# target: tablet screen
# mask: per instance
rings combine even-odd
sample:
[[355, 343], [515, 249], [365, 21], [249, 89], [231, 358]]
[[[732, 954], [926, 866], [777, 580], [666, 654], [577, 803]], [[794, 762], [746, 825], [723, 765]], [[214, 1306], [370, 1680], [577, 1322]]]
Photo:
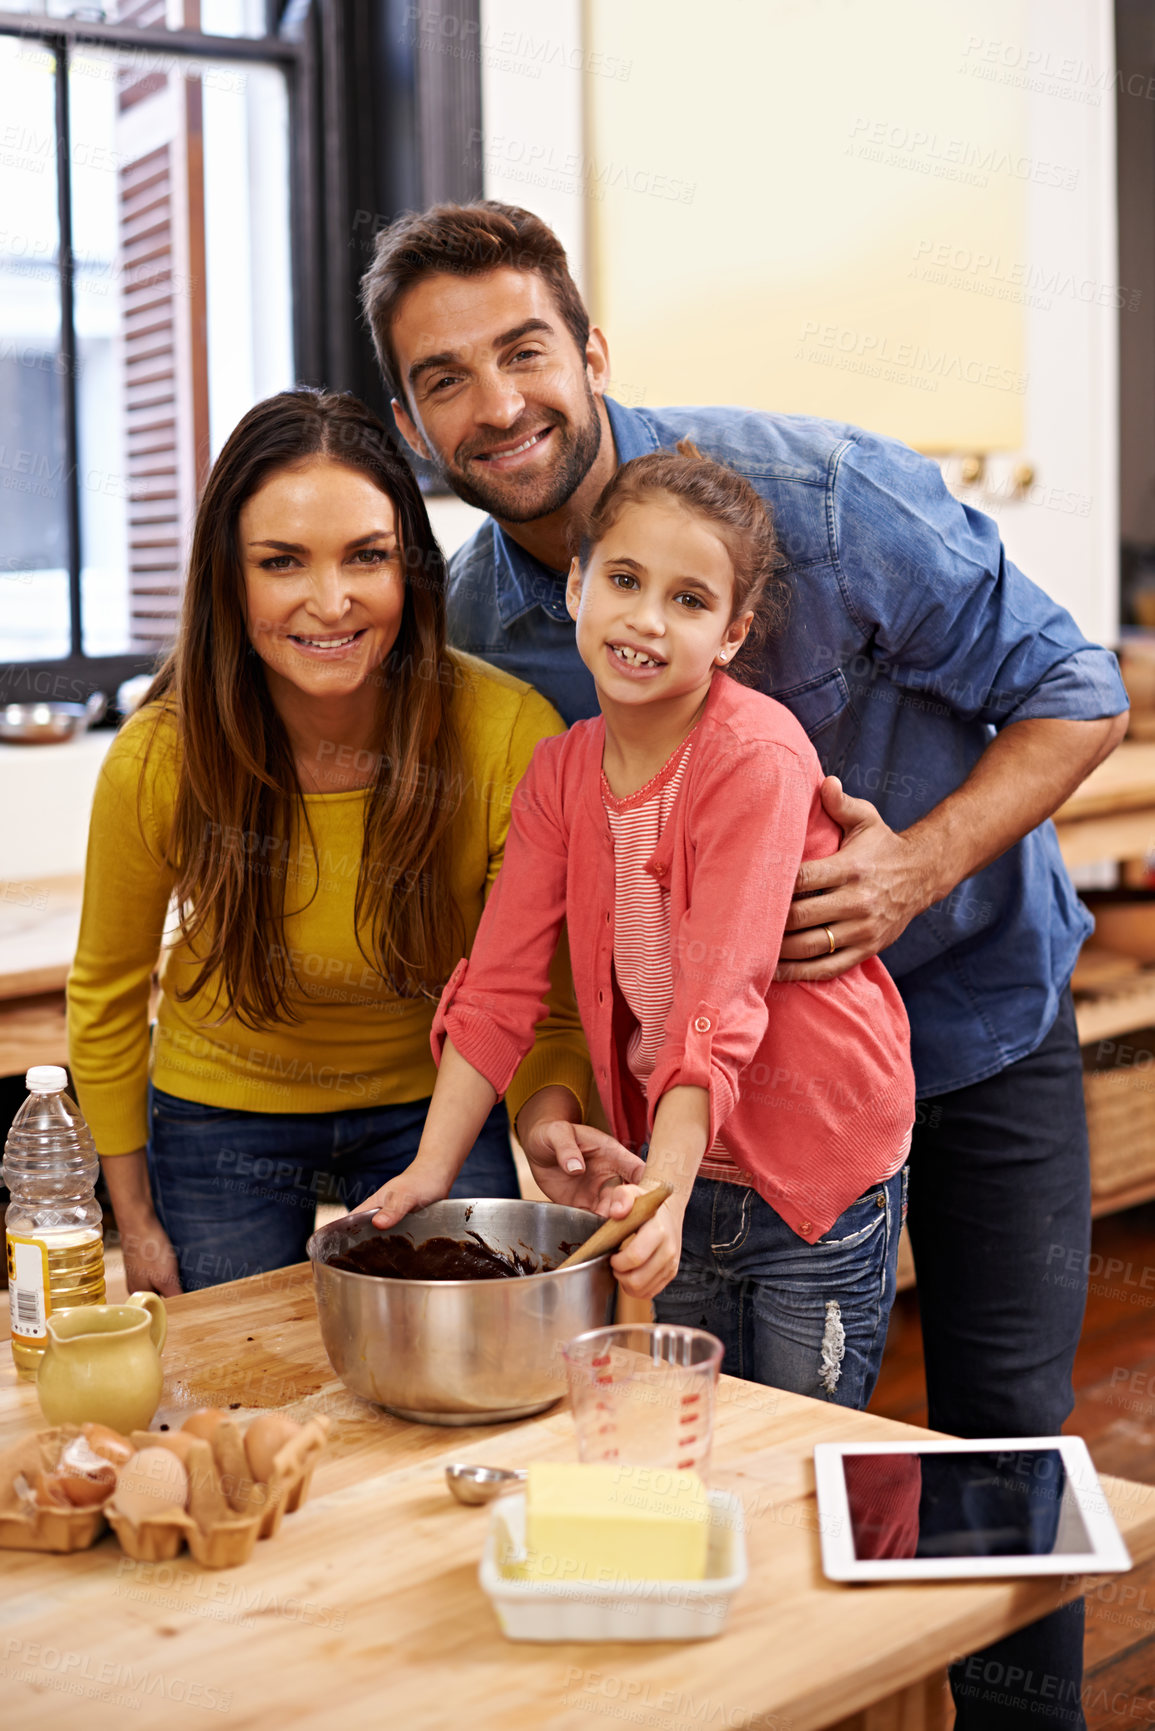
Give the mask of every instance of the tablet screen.
[[1025, 1448], [992, 1452], [853, 1453], [842, 1456], [855, 1555], [858, 1561], [907, 1558], [928, 1559], [1085, 1555], [1092, 1546], [1058, 1449]]

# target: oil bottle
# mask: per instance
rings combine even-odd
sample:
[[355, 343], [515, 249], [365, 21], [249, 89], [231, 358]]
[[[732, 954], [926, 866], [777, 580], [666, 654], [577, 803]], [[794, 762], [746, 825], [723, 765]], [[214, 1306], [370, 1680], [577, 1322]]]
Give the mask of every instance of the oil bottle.
[[67, 1074], [61, 1066], [43, 1065], [29, 1069], [25, 1078], [29, 1095], [14, 1119], [5, 1144], [2, 1175], [11, 1196], [5, 1225], [13, 1358], [21, 1376], [35, 1377], [47, 1342], [46, 1323], [50, 1314], [77, 1305], [104, 1302], [105, 1292], [101, 1209], [93, 1194], [100, 1165], [91, 1135], [77, 1104], [66, 1094]]

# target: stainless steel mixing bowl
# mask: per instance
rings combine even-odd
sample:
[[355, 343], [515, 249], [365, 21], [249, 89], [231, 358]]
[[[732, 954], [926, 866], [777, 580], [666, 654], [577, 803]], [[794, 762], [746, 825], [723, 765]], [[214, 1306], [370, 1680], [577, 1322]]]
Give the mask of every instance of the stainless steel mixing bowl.
[[[507, 1279], [443, 1281], [381, 1278], [330, 1267], [331, 1258], [378, 1234], [368, 1213], [344, 1217], [319, 1229], [308, 1241], [319, 1320], [326, 1352], [337, 1374], [351, 1391], [409, 1420], [455, 1426], [508, 1421], [543, 1411], [563, 1396], [567, 1384], [559, 1347], [577, 1334], [609, 1322], [615, 1290], [608, 1254], [567, 1270]], [[433, 1237], [463, 1238], [473, 1230], [494, 1250], [557, 1260], [587, 1239], [601, 1222], [595, 1214], [548, 1203], [490, 1199], [439, 1202], [412, 1214], [386, 1233], [408, 1234], [417, 1245]]]

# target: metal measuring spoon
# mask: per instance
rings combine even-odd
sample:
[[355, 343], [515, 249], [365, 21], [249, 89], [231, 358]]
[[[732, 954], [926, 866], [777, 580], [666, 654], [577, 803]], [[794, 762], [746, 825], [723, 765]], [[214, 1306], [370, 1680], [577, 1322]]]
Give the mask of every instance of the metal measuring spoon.
[[523, 1469], [504, 1469], [464, 1463], [452, 1463], [445, 1468], [447, 1484], [452, 1495], [462, 1504], [475, 1505], [486, 1503], [524, 1483], [528, 1474]]

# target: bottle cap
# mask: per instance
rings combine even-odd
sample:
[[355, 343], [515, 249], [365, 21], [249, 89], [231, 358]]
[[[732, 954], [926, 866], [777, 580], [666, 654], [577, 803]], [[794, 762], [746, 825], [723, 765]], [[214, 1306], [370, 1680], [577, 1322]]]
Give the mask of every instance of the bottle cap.
[[67, 1086], [67, 1073], [64, 1067], [53, 1065], [38, 1065], [28, 1069], [25, 1079], [25, 1085], [28, 1090], [34, 1092], [56, 1092]]

